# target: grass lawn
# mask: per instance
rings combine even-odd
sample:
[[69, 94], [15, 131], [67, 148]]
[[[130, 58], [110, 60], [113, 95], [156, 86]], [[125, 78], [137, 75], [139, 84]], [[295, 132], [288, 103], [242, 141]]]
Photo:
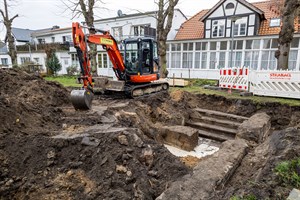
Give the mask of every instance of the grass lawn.
[[77, 84], [76, 81], [77, 77], [75, 76], [51, 76], [43, 78], [48, 81], [55, 81], [61, 84], [66, 87], [82, 87], [82, 84]]
[[[283, 98], [267, 97], [260, 96], [256, 96], [244, 97], [239, 95], [239, 93], [233, 90], [231, 94], [226, 90], [221, 91], [204, 89], [203, 86], [204, 85], [208, 84], [212, 85], [216, 84], [216, 81], [214, 81], [195, 79], [196, 80], [191, 80], [191, 85], [187, 87], [170, 87], [170, 91], [181, 90], [187, 91], [192, 93], [199, 94], [217, 95], [227, 97], [225, 98], [238, 99], [249, 99], [259, 103], [272, 102], [277, 102], [283, 104], [287, 104], [291, 106], [300, 106], [300, 100]], [[82, 87], [82, 84], [77, 84], [76, 81], [77, 76], [59, 76], [55, 77], [51, 76], [52, 77], [45, 77], [46, 80], [51, 81], [55, 81], [61, 83], [63, 86], [68, 87]]]
[[204, 90], [203, 85], [210, 84], [216, 84], [216, 81], [196, 80], [192, 80], [190, 86], [186, 87], [170, 87], [170, 91], [181, 90], [187, 91], [195, 94], [199, 94], [216, 95], [223, 96], [230, 99], [249, 99], [259, 103], [271, 102], [275, 102], [292, 106], [300, 106], [300, 100], [295, 99], [281, 98], [272, 97], [256, 96], [250, 96], [248, 97], [240, 96], [239, 92], [232, 90], [232, 93], [228, 93], [228, 90], [211, 90], [205, 89]]

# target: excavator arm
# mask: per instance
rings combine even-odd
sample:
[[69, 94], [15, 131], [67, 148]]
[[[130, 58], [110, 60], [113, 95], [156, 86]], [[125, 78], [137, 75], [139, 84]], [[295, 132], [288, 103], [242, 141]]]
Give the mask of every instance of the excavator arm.
[[79, 60], [81, 70], [81, 74], [84, 81], [84, 88], [88, 87], [88, 85], [92, 85], [92, 79], [90, 63], [87, 44], [89, 43], [92, 44], [101, 45], [106, 50], [113, 65], [113, 69], [116, 75], [119, 80], [125, 80], [125, 65], [121, 54], [116, 41], [109, 32], [93, 28], [89, 28], [91, 32], [100, 33], [102, 34], [93, 34], [85, 35], [82, 28], [78, 22], [72, 23], [72, 29], [74, 45], [76, 49]]
[[70, 99], [75, 109], [85, 110], [90, 109], [93, 96], [93, 83], [92, 72], [88, 50], [88, 43], [100, 45], [106, 50], [113, 65], [113, 69], [116, 75], [119, 80], [125, 80], [125, 65], [117, 44], [115, 40], [110, 34], [109, 32], [92, 28], [89, 28], [91, 32], [97, 33], [98, 32], [101, 34], [92, 34], [86, 35], [83, 30], [83, 28], [78, 22], [72, 23], [72, 34], [74, 46], [76, 50], [80, 66], [81, 78], [83, 81], [83, 89], [79, 90], [72, 90]]

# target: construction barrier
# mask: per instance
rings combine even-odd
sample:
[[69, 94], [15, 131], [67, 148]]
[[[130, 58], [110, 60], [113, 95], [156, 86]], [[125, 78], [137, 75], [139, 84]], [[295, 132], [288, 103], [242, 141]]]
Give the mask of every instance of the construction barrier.
[[300, 72], [292, 71], [251, 71], [249, 79], [250, 81], [250, 93], [251, 91], [254, 95], [269, 96], [280, 97], [291, 98], [295, 98], [300, 99]]
[[249, 69], [247, 68], [234, 68], [232, 69], [221, 69], [220, 72], [219, 87], [223, 88], [234, 89], [249, 91]]

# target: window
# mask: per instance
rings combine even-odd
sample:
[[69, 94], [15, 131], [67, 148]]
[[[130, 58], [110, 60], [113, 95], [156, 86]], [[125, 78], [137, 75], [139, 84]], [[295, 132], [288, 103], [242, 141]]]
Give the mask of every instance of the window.
[[8, 65], [8, 58], [1, 58], [1, 61], [2, 65]]
[[63, 42], [71, 42], [71, 36], [69, 35], [65, 36], [62, 36]]
[[193, 62], [193, 50], [194, 44], [192, 43], [183, 43], [183, 59], [182, 68], [192, 68]]
[[98, 54], [98, 67], [101, 68], [107, 68], [107, 54], [105, 53], [101, 54]]
[[219, 62], [218, 69], [223, 68], [225, 68], [225, 62], [226, 56], [226, 52], [220, 52], [219, 57]]
[[27, 63], [30, 62], [30, 57], [21, 57], [21, 64]]
[[207, 67], [207, 52], [203, 52], [202, 54], [201, 63], [201, 69], [206, 69]]
[[41, 44], [45, 44], [45, 39], [44, 38], [40, 38], [39, 40], [38, 38], [38, 43]]
[[55, 37], [51, 37], [52, 44], [53, 43], [55, 43]]
[[34, 62], [38, 64], [39, 64], [39, 58], [33, 58]]
[[68, 59], [64, 59], [64, 65], [68, 65], [69, 64]]
[[79, 66], [79, 62], [78, 59], [77, 54], [71, 54], [72, 65], [77, 66]]
[[181, 53], [172, 53], [171, 56], [171, 68], [180, 68], [181, 57]]
[[225, 33], [225, 19], [221, 20], [215, 20], [211, 23], [213, 23], [212, 27], [212, 31], [213, 37], [224, 37]]
[[181, 43], [175, 43], [171, 44], [171, 68], [180, 68], [181, 66]]
[[210, 42], [210, 50], [217, 50], [217, 42]]
[[289, 64], [288, 66], [289, 70], [296, 70], [297, 58], [298, 51], [296, 50], [291, 50], [289, 56]]
[[132, 27], [134, 36], [144, 36], [145, 34], [145, 27], [149, 27], [151, 25], [140, 25], [138, 26], [134, 26]]
[[192, 51], [193, 49], [193, 43], [183, 43], [183, 49], [184, 51], [188, 50]]
[[[231, 51], [229, 54], [229, 67], [241, 67], [242, 65], [242, 52], [240, 51], [236, 51], [238, 52], [233, 52], [232, 57], [231, 56]], [[232, 64], [231, 61], [231, 57], [232, 59]]]
[[113, 27], [112, 30], [113, 36], [114, 36], [116, 40], [121, 41], [122, 39], [123, 34], [122, 31], [122, 27]]
[[234, 35], [237, 36], [244, 36], [246, 35], [247, 23], [247, 17], [243, 17], [243, 18], [237, 20], [234, 24]]
[[281, 19], [279, 18], [274, 18], [270, 20], [270, 27], [279, 27], [281, 22]]
[[260, 40], [247, 40], [246, 43], [246, 49], [260, 49]]
[[216, 67], [217, 61], [217, 57], [215, 56], [217, 56], [216, 52], [211, 52], [210, 55], [210, 60], [209, 69], [215, 69]]
[[193, 58], [193, 53], [191, 52], [184, 52], [183, 55], [183, 66], [181, 67], [186, 68], [192, 68]]
[[267, 51], [263, 51], [262, 54], [261, 65], [261, 69], [266, 70], [272, 70], [276, 69], [277, 63], [277, 59], [275, 57], [275, 50], [271, 50]]
[[245, 56], [244, 65], [245, 67], [249, 67], [250, 69], [257, 70], [258, 66], [259, 52], [257, 51], [247, 51], [246, 53], [245, 51]]
[[235, 7], [233, 3], [228, 3], [225, 8], [226, 9], [234, 9], [234, 7]]

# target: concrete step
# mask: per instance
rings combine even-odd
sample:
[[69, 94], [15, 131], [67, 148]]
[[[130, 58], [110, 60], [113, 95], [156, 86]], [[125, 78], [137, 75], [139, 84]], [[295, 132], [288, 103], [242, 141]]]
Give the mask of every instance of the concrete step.
[[219, 119], [226, 119], [235, 120], [237, 122], [242, 122], [246, 120], [248, 120], [248, 118], [246, 117], [241, 116], [237, 115], [231, 114], [226, 113], [217, 111], [204, 109], [200, 108], [198, 108], [194, 109], [194, 110], [200, 113], [205, 115], [206, 116], [212, 116]]
[[231, 140], [235, 138], [234, 136], [230, 135], [223, 134], [210, 132], [203, 130], [198, 130], [199, 135], [200, 137], [209, 139], [217, 141], [222, 142], [229, 140]]
[[234, 120], [223, 119], [219, 119], [214, 117], [206, 116], [192, 116], [191, 119], [191, 121], [204, 123], [209, 124], [216, 125], [228, 128], [236, 129], [240, 126], [241, 122], [233, 121]]
[[225, 134], [229, 134], [235, 137], [237, 130], [236, 129], [228, 128], [220, 126], [213, 125], [199, 122], [195, 122], [190, 121], [186, 122], [186, 125], [200, 130], [203, 130], [211, 132]]

